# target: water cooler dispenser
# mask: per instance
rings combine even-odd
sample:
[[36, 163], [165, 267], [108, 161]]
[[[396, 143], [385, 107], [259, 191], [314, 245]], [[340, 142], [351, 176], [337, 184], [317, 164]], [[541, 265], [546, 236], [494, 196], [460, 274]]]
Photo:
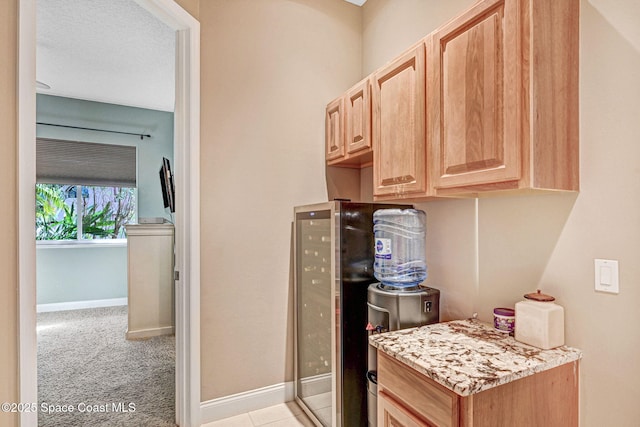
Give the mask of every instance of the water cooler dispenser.
[[[439, 307], [440, 293], [437, 289], [421, 286], [427, 275], [425, 252], [426, 236], [426, 216], [423, 211], [412, 209], [382, 209], [373, 213], [375, 250], [374, 275], [380, 282], [369, 285], [367, 299], [367, 332], [370, 334], [415, 327], [439, 322]], [[367, 386], [368, 390], [367, 407], [369, 427], [375, 427], [377, 423], [377, 356], [376, 349], [369, 345], [367, 365]]]

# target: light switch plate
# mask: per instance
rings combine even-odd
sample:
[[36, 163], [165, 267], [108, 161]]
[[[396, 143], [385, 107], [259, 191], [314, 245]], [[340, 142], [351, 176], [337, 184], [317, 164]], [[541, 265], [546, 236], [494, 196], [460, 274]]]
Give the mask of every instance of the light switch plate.
[[597, 291], [618, 294], [619, 292], [619, 280], [618, 261], [616, 260], [594, 259], [595, 269], [595, 290]]

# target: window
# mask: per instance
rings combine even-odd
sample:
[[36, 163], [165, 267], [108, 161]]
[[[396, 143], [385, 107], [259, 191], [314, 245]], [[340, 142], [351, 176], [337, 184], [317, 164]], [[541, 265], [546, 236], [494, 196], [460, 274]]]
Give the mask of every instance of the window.
[[117, 145], [39, 138], [36, 142], [36, 240], [88, 240], [125, 238], [124, 225], [135, 220], [136, 206], [136, 146]]
[[36, 240], [84, 240], [125, 238], [124, 225], [135, 220], [135, 188], [126, 187], [91, 186], [51, 184], [36, 184]]

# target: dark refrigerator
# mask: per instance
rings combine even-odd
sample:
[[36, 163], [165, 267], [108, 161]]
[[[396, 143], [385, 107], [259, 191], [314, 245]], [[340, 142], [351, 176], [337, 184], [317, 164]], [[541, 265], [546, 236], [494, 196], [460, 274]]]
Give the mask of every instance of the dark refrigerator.
[[296, 207], [294, 211], [294, 296], [295, 304], [294, 387], [296, 400], [317, 426], [346, 427], [365, 427], [367, 423], [367, 333], [365, 329], [367, 322], [367, 287], [376, 280], [373, 274], [374, 249], [373, 230], [373, 211], [385, 208], [409, 208], [409, 205], [398, 205], [333, 201], [325, 203]]

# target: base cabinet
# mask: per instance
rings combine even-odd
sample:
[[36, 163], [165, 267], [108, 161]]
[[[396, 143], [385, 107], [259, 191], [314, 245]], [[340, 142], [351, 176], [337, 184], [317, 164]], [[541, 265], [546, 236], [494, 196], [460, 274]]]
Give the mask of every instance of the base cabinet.
[[541, 426], [556, 427], [565, 427], [578, 426], [578, 387], [579, 361], [572, 362], [468, 396], [460, 396], [413, 369], [397, 361], [379, 350], [378, 355], [378, 427], [453, 426], [480, 427], [537, 427]]

